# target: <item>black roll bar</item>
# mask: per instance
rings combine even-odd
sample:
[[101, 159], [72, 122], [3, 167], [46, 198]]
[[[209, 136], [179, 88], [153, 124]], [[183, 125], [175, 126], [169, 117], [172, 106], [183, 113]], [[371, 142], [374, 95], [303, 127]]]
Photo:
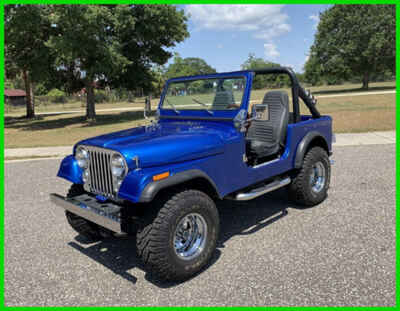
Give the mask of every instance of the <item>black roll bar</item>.
[[289, 75], [291, 81], [292, 87], [293, 109], [293, 120], [295, 124], [300, 121], [299, 97], [302, 99], [310, 111], [313, 118], [318, 118], [321, 116], [315, 105], [314, 105], [311, 97], [307, 95], [306, 91], [304, 89], [299, 83], [297, 78], [293, 70], [287, 67], [270, 67], [272, 68], [258, 69], [253, 71], [256, 75], [261, 74], [285, 74]]

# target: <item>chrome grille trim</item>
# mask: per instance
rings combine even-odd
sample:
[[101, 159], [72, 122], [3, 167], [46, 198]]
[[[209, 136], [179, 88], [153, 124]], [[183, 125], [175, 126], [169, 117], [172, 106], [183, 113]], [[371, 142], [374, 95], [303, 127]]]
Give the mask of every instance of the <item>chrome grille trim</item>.
[[[80, 145], [88, 151], [89, 155], [89, 164], [88, 168], [89, 172], [89, 176], [88, 180], [84, 185], [84, 189], [89, 192], [102, 195], [109, 198], [116, 199], [117, 194], [114, 190], [114, 186], [113, 185], [114, 181], [111, 170], [111, 159], [114, 154], [119, 154], [124, 158], [121, 154], [115, 151], [108, 149], [97, 147], [85, 145]], [[127, 166], [125, 162], [126, 171], [125, 174], [127, 173]]]

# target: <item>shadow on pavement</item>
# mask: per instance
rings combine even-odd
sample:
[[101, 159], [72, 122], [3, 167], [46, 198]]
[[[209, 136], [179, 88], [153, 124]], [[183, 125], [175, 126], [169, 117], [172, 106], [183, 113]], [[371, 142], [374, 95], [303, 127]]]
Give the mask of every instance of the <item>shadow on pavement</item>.
[[[266, 228], [289, 213], [285, 209], [290, 208], [301, 208], [291, 204], [287, 201], [284, 190], [279, 190], [251, 201], [243, 202], [229, 201], [227, 200], [216, 203], [220, 214], [220, 235], [217, 245], [217, 249], [210, 262], [199, 274], [206, 270], [216, 262], [222, 254], [221, 249], [225, 247], [224, 243], [234, 236], [241, 235], [249, 235]], [[137, 255], [135, 245], [136, 242], [135, 237], [129, 236], [108, 238], [97, 243], [86, 247], [83, 245], [87, 243], [83, 237], [78, 235], [75, 239], [78, 241], [69, 242], [69, 245], [109, 269], [116, 274], [135, 284], [138, 279], [128, 271], [136, 268], [145, 271], [142, 263]], [[180, 284], [175, 282], [166, 282], [158, 279], [149, 273], [146, 273], [145, 277], [148, 281], [161, 288], [168, 288]]]
[[[80, 127], [88, 127], [115, 124], [115, 122], [120, 122], [135, 121], [144, 119], [143, 115], [143, 111], [125, 111], [125, 112], [102, 114], [98, 114], [96, 117], [96, 121], [86, 121], [84, 116], [67, 116], [63, 115], [62, 117], [54, 119], [49, 116], [38, 116], [33, 119], [28, 119], [24, 117], [5, 117], [4, 123], [6, 128], [16, 129], [28, 131], [36, 131], [53, 129], [62, 128], [76, 124], [79, 124]], [[155, 113], [151, 113], [149, 116], [153, 115]]]
[[[122, 238], [108, 238], [96, 244], [85, 247], [73, 241], [68, 244], [75, 249], [101, 264], [116, 274], [133, 283], [134, 285], [138, 279], [127, 271], [137, 267], [142, 268], [140, 260], [136, 254], [135, 247], [135, 241], [131, 238], [126, 237]], [[80, 235], [76, 238], [80, 240]]]

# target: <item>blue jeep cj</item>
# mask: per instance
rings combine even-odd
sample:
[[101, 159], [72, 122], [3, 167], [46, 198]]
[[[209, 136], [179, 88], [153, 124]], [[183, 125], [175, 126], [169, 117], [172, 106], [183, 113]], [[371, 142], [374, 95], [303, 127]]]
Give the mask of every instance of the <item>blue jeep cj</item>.
[[[176, 78], [167, 81], [157, 110], [156, 121], [149, 125], [104, 135], [84, 140], [74, 146], [73, 153], [62, 161], [58, 176], [70, 181], [72, 185], [66, 197], [51, 193], [51, 200], [66, 210], [66, 217], [70, 225], [79, 233], [95, 241], [116, 232], [136, 235], [138, 253], [147, 268], [163, 279], [182, 280], [189, 278], [204, 267], [215, 251], [219, 230], [219, 215], [215, 202], [219, 200], [250, 200], [281, 187], [286, 187], [288, 195], [295, 203], [309, 206], [318, 204], [326, 198], [330, 180], [330, 159], [332, 144], [332, 119], [328, 116], [321, 116], [317, 109], [314, 97], [300, 86], [292, 70], [283, 67]], [[272, 90], [265, 93], [262, 100], [250, 101], [253, 83], [260, 75], [287, 75], [291, 82], [291, 99], [285, 91]], [[300, 115], [300, 99], [310, 111], [310, 115]]]

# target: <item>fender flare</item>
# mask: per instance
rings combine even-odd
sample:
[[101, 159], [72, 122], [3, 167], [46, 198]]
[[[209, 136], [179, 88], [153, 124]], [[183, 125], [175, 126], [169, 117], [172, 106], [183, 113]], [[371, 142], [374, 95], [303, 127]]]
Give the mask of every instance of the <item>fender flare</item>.
[[159, 191], [168, 187], [172, 186], [201, 177], [206, 179], [213, 187], [218, 195], [220, 196], [218, 189], [212, 179], [204, 172], [200, 170], [196, 169], [192, 169], [180, 172], [179, 172], [165, 179], [158, 181], [154, 181], [147, 184], [140, 195], [139, 202], [151, 202]]
[[[322, 138], [326, 145], [326, 149], [329, 146], [327, 141], [325, 137], [318, 132], [316, 131], [311, 131], [304, 136], [298, 145], [296, 152], [294, 166], [297, 169], [302, 167], [304, 157], [310, 143], [316, 138]], [[328, 152], [329, 154], [329, 150], [327, 150]]]

